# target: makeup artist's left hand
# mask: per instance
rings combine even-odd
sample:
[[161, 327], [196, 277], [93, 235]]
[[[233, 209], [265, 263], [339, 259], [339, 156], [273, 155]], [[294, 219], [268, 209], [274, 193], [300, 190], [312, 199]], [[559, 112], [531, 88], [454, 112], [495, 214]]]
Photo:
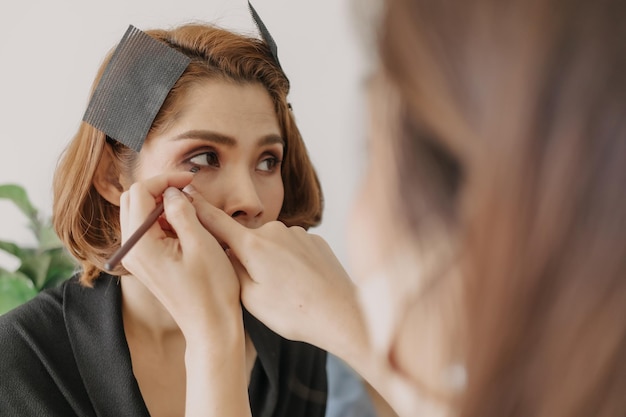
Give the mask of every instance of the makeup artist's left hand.
[[156, 206], [157, 199], [163, 194], [165, 217], [177, 235], [165, 232], [158, 222], [152, 226], [129, 252], [122, 262], [125, 268], [143, 283], [166, 308], [180, 327], [188, 342], [192, 339], [199, 339], [198, 343], [207, 343], [211, 340], [222, 340], [241, 323], [240, 293], [239, 283], [230, 261], [217, 241], [199, 222], [193, 206], [179, 189], [191, 182], [193, 174], [185, 173], [160, 175], [132, 185], [121, 197], [121, 222], [123, 239], [127, 238], [144, 220]]
[[219, 415], [224, 416], [250, 416], [245, 363], [245, 337], [240, 300], [240, 287], [234, 269], [219, 243], [199, 222], [194, 207], [179, 189], [192, 182], [192, 173], [178, 173], [160, 175], [132, 185], [128, 191], [122, 194], [120, 209], [123, 240], [138, 228], [157, 205], [157, 201], [162, 194], [167, 221], [175, 233], [164, 230], [158, 222], [153, 224], [122, 261], [125, 268], [144, 284], [168, 311], [181, 330], [186, 342], [184, 355], [186, 378], [185, 416]]

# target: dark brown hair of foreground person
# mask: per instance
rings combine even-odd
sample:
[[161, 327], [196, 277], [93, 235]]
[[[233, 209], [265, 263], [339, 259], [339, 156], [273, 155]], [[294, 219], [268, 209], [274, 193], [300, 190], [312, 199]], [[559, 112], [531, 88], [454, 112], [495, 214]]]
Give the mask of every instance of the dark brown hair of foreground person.
[[406, 106], [396, 144], [398, 167], [398, 205], [406, 208], [404, 217], [417, 234], [426, 220], [445, 224], [452, 229], [463, 273], [466, 313], [465, 356], [468, 384], [458, 404], [460, 417], [574, 417], [578, 416], [613, 417], [626, 415], [626, 22], [626, 3], [622, 0], [573, 1], [563, 0], [387, 0], [381, 35], [380, 53], [385, 71], [401, 95]]
[[[164, 130], [180, 108], [181, 99], [189, 89], [208, 79], [217, 79], [241, 84], [260, 83], [265, 87], [273, 101], [285, 144], [285, 150], [281, 171], [284, 187], [284, 200], [279, 219], [289, 226], [296, 225], [308, 228], [317, 225], [322, 218], [323, 200], [319, 181], [315, 172], [287, 101], [289, 82], [272, 57], [267, 45], [260, 40], [243, 36], [210, 26], [191, 24], [168, 30], [147, 30], [146, 33], [191, 57], [191, 63], [174, 86], [156, 117], [148, 135]], [[53, 187], [54, 196], [53, 219], [55, 230], [71, 253], [80, 261], [82, 268], [81, 282], [89, 286], [102, 270], [105, 262], [120, 245], [119, 208], [102, 198], [93, 186], [92, 181], [103, 152], [112, 152], [120, 170], [131, 178], [137, 155], [133, 150], [113, 141], [107, 142], [104, 133], [83, 122], [62, 156], [55, 172]], [[110, 57], [110, 53], [101, 66], [92, 87], [96, 86]], [[114, 272], [121, 275], [127, 272], [120, 265]]]

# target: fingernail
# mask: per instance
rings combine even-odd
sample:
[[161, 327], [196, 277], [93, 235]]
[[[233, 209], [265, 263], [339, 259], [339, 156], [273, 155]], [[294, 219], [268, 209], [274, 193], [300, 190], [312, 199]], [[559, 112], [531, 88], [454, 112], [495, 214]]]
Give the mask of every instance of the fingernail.
[[168, 187], [163, 194], [164, 196], [164, 198], [168, 198], [168, 199], [177, 197], [180, 195], [180, 191], [176, 188], [172, 187]]
[[194, 200], [192, 196], [186, 192], [185, 191], [181, 191], [184, 196], [188, 198], [187, 199], [191, 202], [195, 201]]
[[181, 190], [185, 193], [190, 194], [195, 192], [196, 191], [192, 184], [191, 183], [187, 185]]

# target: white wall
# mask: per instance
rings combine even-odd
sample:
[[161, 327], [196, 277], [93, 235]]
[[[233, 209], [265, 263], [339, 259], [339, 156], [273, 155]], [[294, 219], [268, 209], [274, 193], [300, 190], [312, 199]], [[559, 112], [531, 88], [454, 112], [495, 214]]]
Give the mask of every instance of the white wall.
[[[256, 29], [248, 13], [246, 0], [113, 0], [96, 2], [83, 0], [34, 0], [27, 2], [4, 2], [0, 8], [0, 165], [0, 184], [14, 182], [25, 186], [35, 205], [48, 217], [51, 212], [51, 187], [52, 175], [58, 156], [77, 128], [84, 112], [92, 79], [106, 51], [120, 39], [129, 24], [145, 29], [173, 25], [192, 20], [212, 21], [228, 28], [256, 33]], [[342, 261], [346, 264], [345, 224], [358, 180], [360, 162], [365, 154], [361, 118], [363, 108], [360, 87], [363, 74], [362, 56], [348, 0], [255, 0], [254, 4], [278, 44], [280, 61], [292, 83], [290, 100], [313, 161], [319, 172], [326, 199], [325, 219], [321, 227], [313, 230], [327, 239]], [[28, 243], [33, 239], [25, 227], [26, 221], [10, 203], [0, 200], [0, 239]], [[0, 266], [11, 267], [11, 260], [0, 256]]]

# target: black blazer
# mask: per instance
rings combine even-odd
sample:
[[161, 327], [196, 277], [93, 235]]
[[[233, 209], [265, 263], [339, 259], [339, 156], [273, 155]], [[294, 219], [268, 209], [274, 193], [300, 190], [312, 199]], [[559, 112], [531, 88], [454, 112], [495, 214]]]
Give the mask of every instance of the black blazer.
[[[93, 288], [81, 287], [75, 276], [57, 288], [40, 293], [37, 297], [0, 317], [0, 416], [52, 416], [56, 417], [87, 416], [149, 416], [132, 370], [130, 354], [123, 328], [121, 310], [121, 290], [117, 277], [104, 274], [96, 280]], [[327, 393], [326, 352], [307, 344], [289, 341], [274, 333], [244, 310], [244, 324], [257, 350], [258, 356], [252, 372], [249, 393], [252, 415], [256, 417], [324, 417]]]

